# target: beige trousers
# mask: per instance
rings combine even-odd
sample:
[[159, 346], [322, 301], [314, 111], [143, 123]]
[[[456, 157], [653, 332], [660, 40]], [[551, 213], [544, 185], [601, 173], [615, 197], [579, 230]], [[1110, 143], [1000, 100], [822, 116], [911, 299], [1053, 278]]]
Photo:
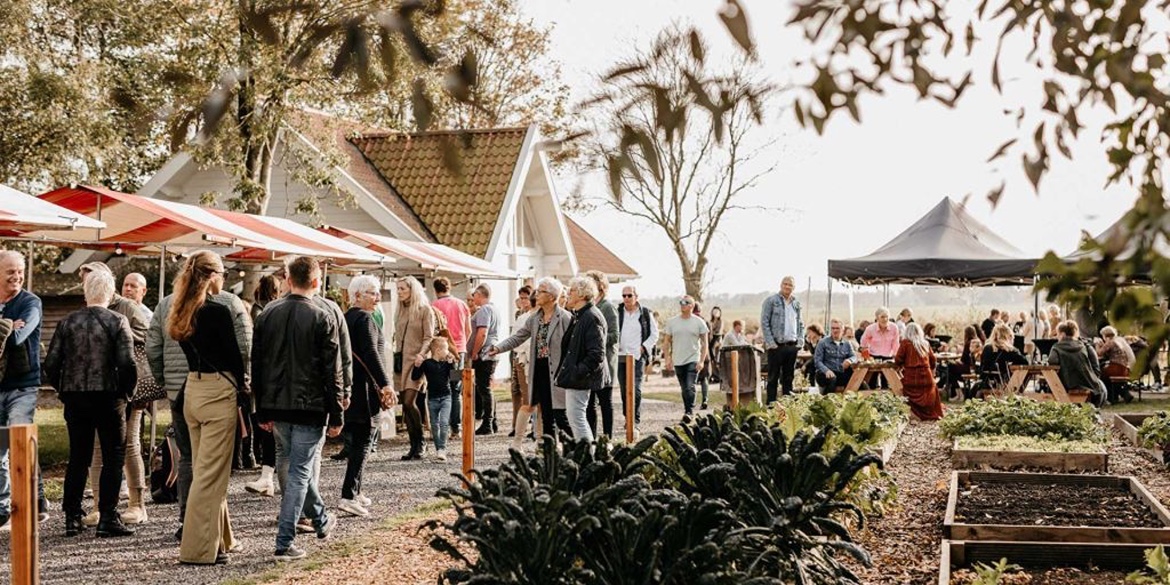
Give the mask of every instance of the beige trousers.
[[[128, 489], [146, 489], [145, 467], [141, 447], [141, 431], [144, 409], [131, 409], [128, 405], [127, 410], [129, 414], [124, 441], [125, 449], [125, 456], [124, 473]], [[98, 485], [100, 473], [103, 465], [100, 446], [96, 440], [89, 475], [90, 484], [95, 490]]]
[[218, 552], [227, 552], [234, 544], [227, 503], [227, 495], [237, 420], [237, 401], [235, 388], [228, 375], [189, 373], [184, 393], [184, 412], [190, 436], [192, 463], [192, 482], [186, 504], [186, 511], [179, 560], [189, 563], [214, 564]]

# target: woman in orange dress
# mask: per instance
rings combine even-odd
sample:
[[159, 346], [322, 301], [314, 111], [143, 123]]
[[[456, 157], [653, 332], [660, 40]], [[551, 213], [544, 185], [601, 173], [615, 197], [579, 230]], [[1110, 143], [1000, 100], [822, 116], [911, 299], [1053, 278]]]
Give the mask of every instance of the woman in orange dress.
[[934, 377], [936, 360], [922, 329], [917, 323], [909, 323], [906, 329], [905, 338], [901, 341], [895, 357], [895, 363], [902, 371], [903, 393], [908, 399], [913, 415], [921, 420], [939, 420], [943, 415], [943, 408]]

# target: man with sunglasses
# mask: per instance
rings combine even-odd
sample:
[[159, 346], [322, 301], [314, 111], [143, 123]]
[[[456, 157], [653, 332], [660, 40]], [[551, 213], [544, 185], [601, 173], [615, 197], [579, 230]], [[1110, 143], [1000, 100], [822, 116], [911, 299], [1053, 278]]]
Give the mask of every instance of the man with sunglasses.
[[634, 356], [634, 417], [635, 427], [640, 421], [640, 412], [643, 374], [659, 338], [658, 324], [649, 309], [640, 305], [636, 288], [632, 286], [627, 286], [622, 289], [622, 305], [618, 311], [619, 340], [618, 345], [618, 377], [623, 417], [627, 410], [627, 385], [626, 356]]
[[671, 354], [673, 367], [680, 385], [686, 416], [692, 416], [695, 398], [695, 384], [698, 371], [709, 357], [707, 352], [709, 329], [705, 321], [693, 315], [695, 300], [687, 294], [679, 300], [680, 314], [667, 322], [662, 333], [671, 339]]

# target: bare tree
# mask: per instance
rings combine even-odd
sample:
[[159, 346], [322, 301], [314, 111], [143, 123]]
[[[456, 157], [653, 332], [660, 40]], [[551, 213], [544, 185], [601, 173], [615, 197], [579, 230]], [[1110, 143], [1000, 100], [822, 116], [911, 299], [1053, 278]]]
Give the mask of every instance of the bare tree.
[[[705, 48], [697, 34], [675, 26], [662, 31], [648, 52], [637, 56], [633, 65], [620, 65], [607, 79], [607, 93], [593, 103], [610, 111], [598, 118], [606, 122], [593, 133], [592, 155], [605, 163], [611, 185], [611, 197], [605, 202], [615, 209], [655, 225], [667, 237], [680, 265], [686, 293], [702, 300], [711, 248], [728, 213], [744, 209], [741, 196], [777, 167], [775, 161], [756, 164], [759, 157], [768, 155], [772, 140], [760, 148], [754, 140], [761, 123], [764, 103], [771, 90], [747, 57], [739, 57], [721, 72], [708, 65]], [[690, 103], [710, 95], [718, 96], [718, 103], [702, 104], [702, 108], [687, 110]]]

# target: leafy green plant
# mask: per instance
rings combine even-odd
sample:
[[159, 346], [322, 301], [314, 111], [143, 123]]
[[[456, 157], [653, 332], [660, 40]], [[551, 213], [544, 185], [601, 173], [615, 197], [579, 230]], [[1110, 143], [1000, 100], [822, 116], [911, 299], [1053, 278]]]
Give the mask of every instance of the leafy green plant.
[[1010, 396], [1004, 399], [969, 401], [960, 407], [950, 409], [939, 423], [939, 429], [944, 437], [952, 439], [962, 436], [1017, 435], [1054, 441], [1069, 440], [1080, 440], [1104, 443], [1107, 437], [1104, 429], [1098, 424], [1095, 410], [1091, 405], [1036, 401], [1015, 396]]
[[[1154, 548], [1148, 549], [1144, 553], [1147, 565], [1146, 573], [1140, 570], [1130, 573], [1126, 579], [1126, 583], [1132, 583], [1138, 585], [1170, 585], [1170, 561], [1162, 544]], [[1147, 573], [1153, 573], [1152, 577]]]
[[1144, 420], [1138, 429], [1137, 434], [1140, 443], [1147, 448], [1161, 449], [1165, 451], [1170, 445], [1170, 412], [1166, 411], [1159, 411]]
[[1021, 566], [1014, 564], [1009, 564], [1006, 558], [1002, 558], [993, 565], [989, 565], [982, 563], [976, 563], [973, 567], [975, 571], [975, 578], [969, 582], [969, 585], [1000, 585], [1007, 573], [1023, 570]]
[[1042, 438], [1014, 435], [983, 435], [981, 436], [961, 436], [957, 438], [957, 447], [964, 450], [995, 451], [1044, 452], [1051, 453], [1104, 453], [1106, 445], [1102, 441], [1092, 440], [1051, 440]]
[[811, 584], [858, 583], [857, 577], [835, 557], [836, 552], [846, 554], [868, 566], [869, 555], [852, 541], [850, 531], [840, 518], [851, 517], [859, 526], [865, 520], [861, 508], [838, 497], [844, 494], [857, 474], [872, 465], [881, 466], [880, 458], [872, 454], [858, 454], [849, 444], [827, 457], [825, 450], [829, 436], [836, 431], [830, 424], [816, 431], [803, 429], [789, 439], [783, 427], [753, 416], [737, 426], [730, 415], [717, 416], [712, 414], [680, 427], [668, 429], [662, 438], [676, 457], [674, 466], [655, 461], [663, 476], [685, 494], [727, 500], [743, 527], [728, 533], [728, 543], [754, 575]]

